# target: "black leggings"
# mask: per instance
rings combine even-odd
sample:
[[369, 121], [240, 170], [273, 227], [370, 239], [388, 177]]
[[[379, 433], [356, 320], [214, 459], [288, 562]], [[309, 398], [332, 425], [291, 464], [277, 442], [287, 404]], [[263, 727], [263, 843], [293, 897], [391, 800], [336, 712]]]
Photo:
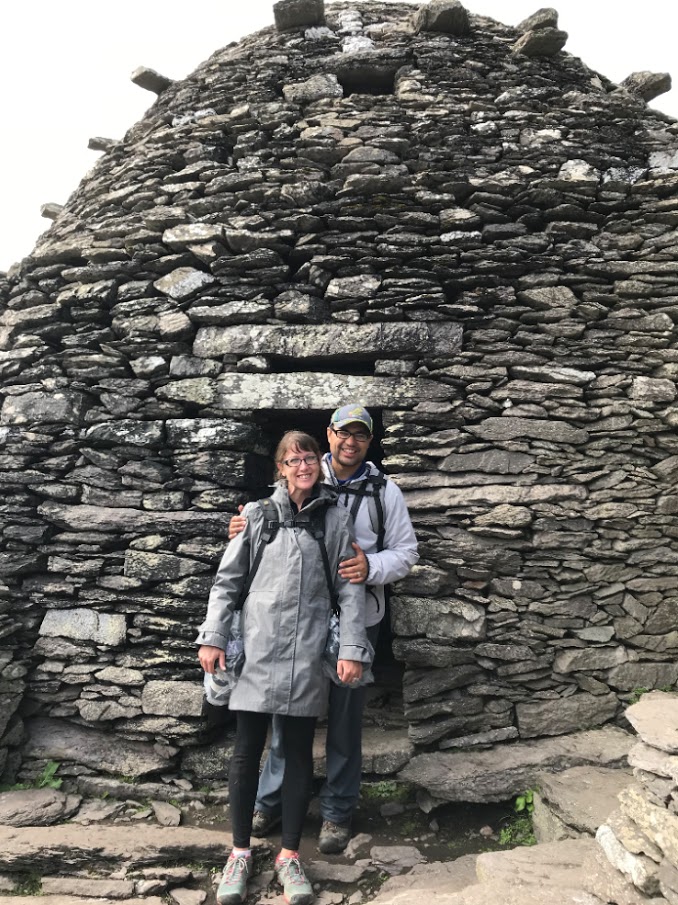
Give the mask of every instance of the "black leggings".
[[[237, 732], [229, 773], [230, 808], [234, 846], [238, 848], [249, 848], [252, 822], [259, 779], [259, 770], [270, 719], [269, 714], [246, 711], [237, 711]], [[282, 788], [282, 848], [298, 850], [305, 818], [312, 793], [313, 773], [312, 747], [317, 717], [282, 716], [283, 733], [282, 738], [285, 766]]]

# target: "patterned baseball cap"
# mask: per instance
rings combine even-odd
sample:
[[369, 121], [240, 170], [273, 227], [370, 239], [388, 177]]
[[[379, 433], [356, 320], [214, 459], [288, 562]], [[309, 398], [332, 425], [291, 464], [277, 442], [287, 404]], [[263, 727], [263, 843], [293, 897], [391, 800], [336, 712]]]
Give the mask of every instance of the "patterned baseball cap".
[[373, 434], [373, 423], [372, 418], [367, 410], [359, 404], [353, 403], [341, 407], [335, 410], [331, 417], [330, 426], [336, 429], [340, 429], [351, 423], [359, 423], [364, 424], [370, 434]]

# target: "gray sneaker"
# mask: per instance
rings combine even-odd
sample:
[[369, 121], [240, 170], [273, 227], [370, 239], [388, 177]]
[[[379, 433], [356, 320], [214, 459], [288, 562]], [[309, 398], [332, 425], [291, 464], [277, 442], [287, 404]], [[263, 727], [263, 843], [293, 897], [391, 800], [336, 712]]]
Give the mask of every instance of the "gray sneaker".
[[216, 898], [219, 905], [238, 905], [245, 901], [247, 884], [251, 871], [252, 857], [235, 857], [231, 855], [227, 861], [217, 892]]
[[324, 820], [320, 831], [318, 847], [321, 852], [326, 854], [342, 852], [346, 847], [351, 837], [351, 827], [350, 823], [344, 824], [337, 824], [333, 822]]
[[252, 835], [258, 838], [264, 837], [270, 833], [275, 827], [281, 823], [281, 815], [263, 812], [255, 809], [253, 816], [252, 827]]
[[278, 880], [283, 887], [283, 895], [288, 905], [310, 905], [314, 898], [312, 886], [306, 876], [298, 858], [294, 857], [284, 859], [276, 858], [275, 869]]

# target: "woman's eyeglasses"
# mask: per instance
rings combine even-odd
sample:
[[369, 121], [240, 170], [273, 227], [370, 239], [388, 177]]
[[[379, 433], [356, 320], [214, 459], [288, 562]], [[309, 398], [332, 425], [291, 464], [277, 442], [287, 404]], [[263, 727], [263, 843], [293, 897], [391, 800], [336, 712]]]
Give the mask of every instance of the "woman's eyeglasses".
[[295, 457], [288, 459], [282, 461], [284, 465], [294, 468], [300, 467], [302, 463], [308, 465], [313, 465], [319, 462], [318, 456], [311, 454], [303, 457]]

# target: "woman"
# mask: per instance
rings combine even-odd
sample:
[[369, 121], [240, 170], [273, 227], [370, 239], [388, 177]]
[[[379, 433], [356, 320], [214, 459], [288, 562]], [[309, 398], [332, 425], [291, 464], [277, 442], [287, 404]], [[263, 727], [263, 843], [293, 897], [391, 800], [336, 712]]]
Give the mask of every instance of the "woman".
[[[291, 430], [284, 435], [274, 455], [280, 481], [271, 497], [283, 525], [267, 545], [242, 610], [245, 664], [230, 698], [230, 709], [237, 712], [236, 742], [229, 772], [230, 804], [234, 845], [217, 892], [219, 905], [236, 905], [244, 901], [251, 868], [250, 834], [262, 755], [271, 713], [283, 715], [283, 746], [286, 765], [282, 790], [282, 847], [274, 865], [289, 905], [306, 905], [313, 900], [312, 888], [299, 861], [298, 848], [312, 790], [313, 769], [312, 748], [316, 719], [325, 712], [328, 698], [328, 681], [323, 677], [321, 665], [331, 608], [327, 577], [319, 542], [303, 525], [317, 508], [325, 509], [325, 544], [341, 612], [341, 641], [337, 671], [343, 682], [358, 681], [370, 656], [364, 625], [364, 585], [352, 584], [338, 576], [338, 563], [352, 554], [353, 531], [347, 509], [334, 507], [335, 493], [321, 482], [320, 452], [317, 442], [307, 434]], [[234, 610], [261, 541], [264, 518], [262, 508], [255, 503], [245, 507], [246, 527], [226, 548], [210, 597], [206, 619], [198, 631], [199, 658], [204, 671], [213, 673], [216, 665], [225, 666], [225, 649]]]

